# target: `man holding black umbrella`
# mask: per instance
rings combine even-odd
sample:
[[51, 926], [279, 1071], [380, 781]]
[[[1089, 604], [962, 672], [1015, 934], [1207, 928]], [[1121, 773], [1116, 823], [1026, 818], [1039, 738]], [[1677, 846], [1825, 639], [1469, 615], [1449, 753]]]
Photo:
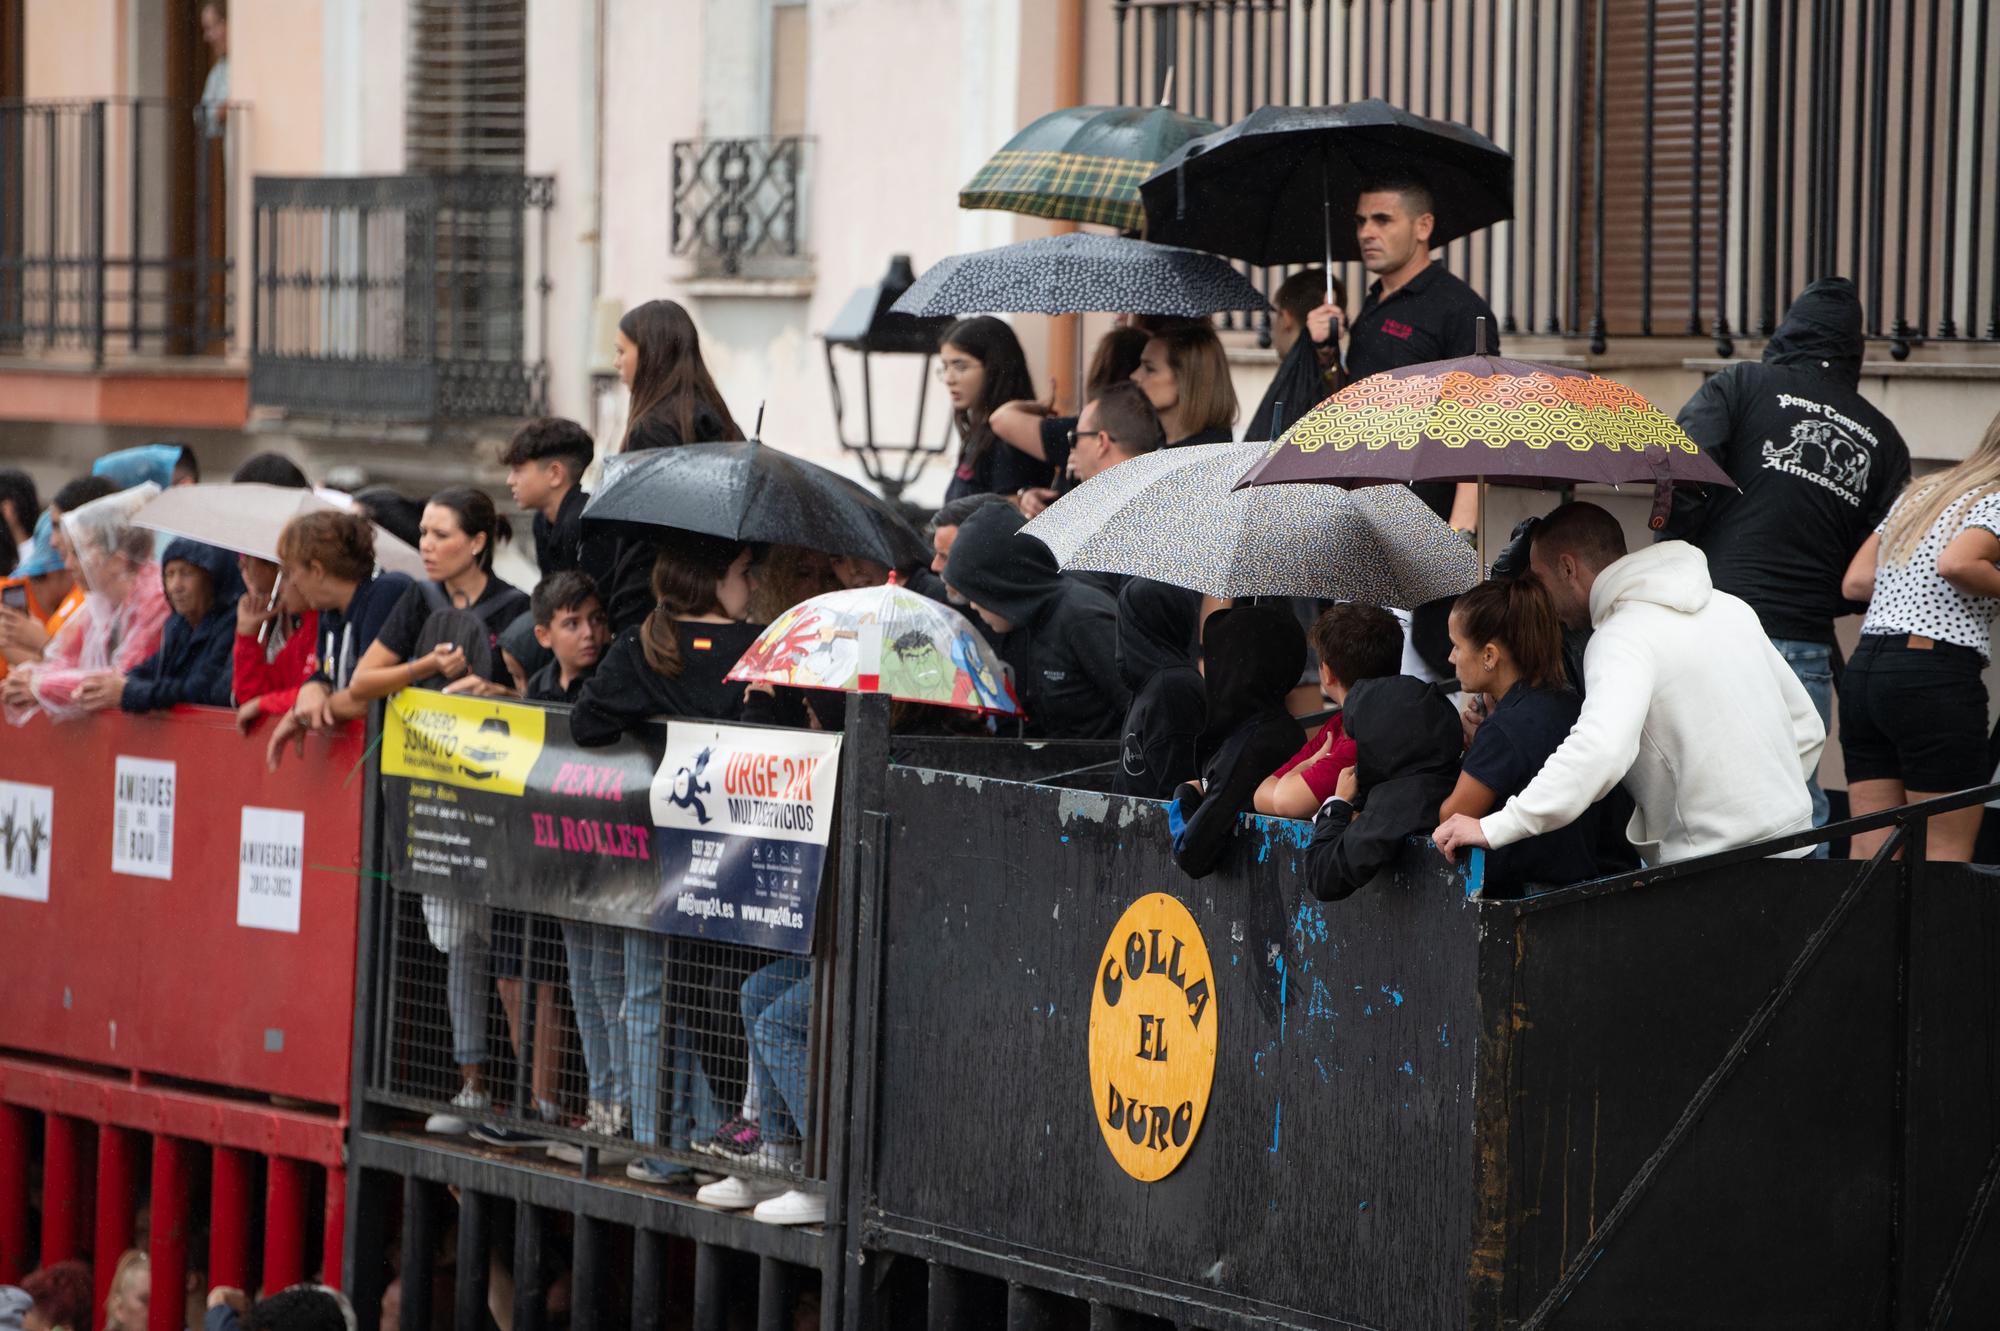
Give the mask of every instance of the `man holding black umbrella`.
[[[1402, 366], [1485, 353], [1498, 355], [1497, 323], [1487, 302], [1464, 281], [1431, 260], [1435, 205], [1428, 187], [1413, 176], [1383, 176], [1366, 182], [1356, 203], [1356, 234], [1363, 265], [1376, 278], [1350, 328], [1347, 360], [1349, 382]], [[1416, 493], [1456, 530], [1471, 534], [1477, 523], [1477, 486], [1444, 482], [1415, 484]], [[1475, 343], [1476, 319], [1487, 319], [1488, 338], [1483, 349]]]

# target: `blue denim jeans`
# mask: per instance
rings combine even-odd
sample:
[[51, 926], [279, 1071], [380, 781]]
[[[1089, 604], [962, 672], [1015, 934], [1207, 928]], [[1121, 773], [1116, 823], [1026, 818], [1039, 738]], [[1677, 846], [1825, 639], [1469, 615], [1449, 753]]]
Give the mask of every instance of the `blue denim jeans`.
[[628, 930], [624, 937], [624, 1018], [633, 1138], [641, 1146], [662, 1142], [659, 1098], [663, 1084], [669, 1087], [669, 1115], [664, 1142], [677, 1150], [714, 1132], [725, 1116], [696, 1057], [694, 1037], [678, 1016], [669, 1024], [665, 1010], [664, 977], [668, 938], [641, 930]]
[[[1828, 644], [1798, 640], [1771, 638], [1772, 644], [1791, 668], [1811, 699], [1823, 725], [1831, 727], [1833, 687], [1831, 664], [1832, 647]], [[1807, 780], [1812, 803], [1814, 827], [1825, 826], [1830, 809], [1825, 795], [1815, 776]], [[1813, 858], [1827, 858], [1828, 847], [1822, 843], [1814, 852]]]
[[744, 981], [741, 1008], [748, 1037], [751, 1074], [760, 1108], [762, 1140], [772, 1143], [796, 1143], [803, 1139], [807, 1107], [805, 1081], [807, 1054], [805, 1037], [811, 1002], [810, 959], [787, 956], [764, 967]]
[[568, 961], [572, 1005], [587, 1072], [588, 1098], [609, 1108], [628, 1103], [626, 1033], [622, 1012], [624, 993], [624, 945], [617, 930], [608, 926], [563, 920], [560, 924]]

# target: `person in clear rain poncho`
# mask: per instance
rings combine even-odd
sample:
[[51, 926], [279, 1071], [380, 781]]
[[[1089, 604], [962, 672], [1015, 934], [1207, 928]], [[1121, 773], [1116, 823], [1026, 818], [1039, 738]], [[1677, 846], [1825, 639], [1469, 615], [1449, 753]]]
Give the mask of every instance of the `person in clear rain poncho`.
[[68, 563], [86, 588], [85, 603], [50, 644], [41, 663], [16, 667], [0, 685], [0, 703], [10, 724], [24, 725], [40, 710], [56, 720], [68, 720], [117, 703], [102, 687], [105, 677], [128, 674], [160, 648], [169, 608], [154, 551], [154, 534], [131, 519], [160, 489], [149, 482], [86, 504], [61, 516], [62, 541]]

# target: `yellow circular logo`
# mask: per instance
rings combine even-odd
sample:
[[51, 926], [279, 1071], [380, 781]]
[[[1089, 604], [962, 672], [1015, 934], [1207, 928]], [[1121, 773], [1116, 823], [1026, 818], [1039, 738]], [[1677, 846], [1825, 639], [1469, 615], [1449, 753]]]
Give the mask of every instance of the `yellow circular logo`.
[[1090, 1028], [1090, 1074], [1098, 1125], [1115, 1160], [1132, 1176], [1147, 1183], [1166, 1177], [1184, 1160], [1200, 1128], [1212, 1088], [1219, 1022], [1209, 955], [1195, 919], [1178, 900], [1161, 892], [1135, 900], [1114, 927], [1093, 980]]

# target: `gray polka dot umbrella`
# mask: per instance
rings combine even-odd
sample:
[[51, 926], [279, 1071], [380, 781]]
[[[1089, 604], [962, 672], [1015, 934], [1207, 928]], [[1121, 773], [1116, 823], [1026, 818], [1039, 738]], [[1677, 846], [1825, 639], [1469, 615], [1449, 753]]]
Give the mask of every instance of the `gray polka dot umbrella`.
[[1074, 233], [1037, 238], [993, 249], [946, 257], [931, 267], [894, 303], [894, 312], [925, 317], [979, 313], [1034, 313], [1054, 315], [1084, 312], [1131, 312], [1194, 317], [1226, 310], [1264, 310], [1268, 302], [1238, 270], [1214, 255], [1122, 237]]
[[1478, 580], [1475, 552], [1404, 486], [1386, 485], [1349, 490], [1301, 483], [1232, 488], [1268, 449], [1262, 442], [1244, 442], [1164, 449], [1115, 465], [1065, 495], [1022, 529], [1048, 546], [1062, 568], [1143, 576], [1218, 597], [1305, 596], [1407, 608], [1467, 590]]

